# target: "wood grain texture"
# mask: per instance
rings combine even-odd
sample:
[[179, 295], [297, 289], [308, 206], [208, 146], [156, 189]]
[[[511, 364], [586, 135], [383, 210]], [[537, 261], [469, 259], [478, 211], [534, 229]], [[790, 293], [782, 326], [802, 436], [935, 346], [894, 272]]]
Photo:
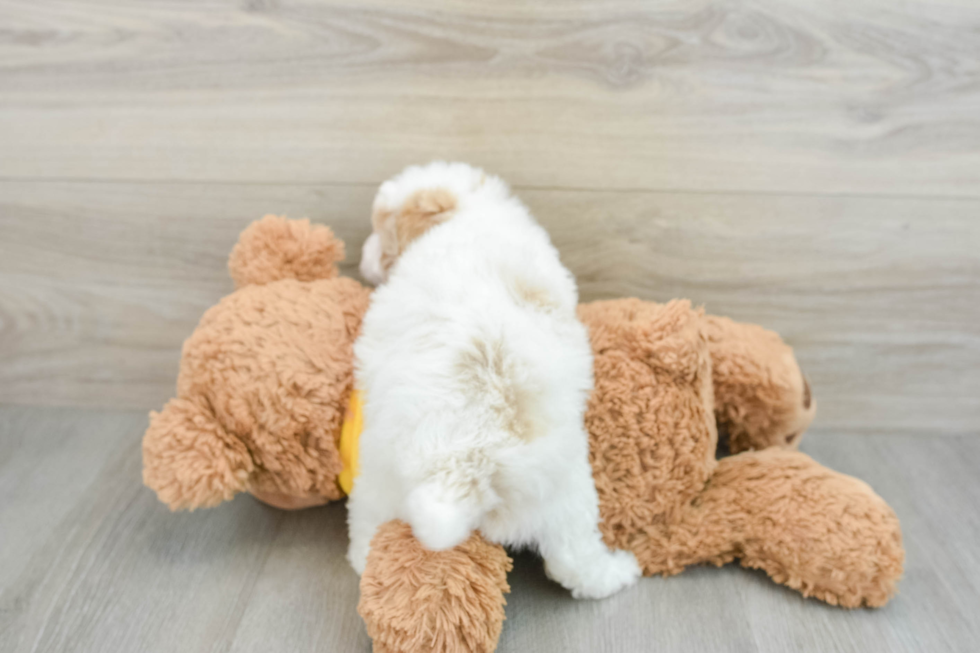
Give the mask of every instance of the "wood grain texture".
[[979, 196], [980, 188], [980, 9], [972, 1], [880, 0], [813, 2], [806, 0], [513, 3], [374, 2], [363, 4], [312, 1], [140, 2], [77, 0], [40, 3], [6, 0], [0, 1], [0, 177], [39, 178], [377, 183], [407, 164], [438, 157], [464, 159], [499, 172], [518, 185], [539, 187]]
[[[577, 191], [518, 189], [551, 235], [580, 285], [582, 300], [632, 296], [658, 301], [684, 296], [713, 312], [763, 324], [780, 332], [795, 348], [820, 402], [817, 426], [869, 431], [926, 431], [932, 433], [975, 433], [980, 420], [980, 283], [980, 200]], [[126, 183], [0, 182], [0, 402], [63, 405], [157, 408], [173, 394], [181, 344], [205, 310], [232, 289], [225, 260], [240, 230], [252, 219], [273, 211], [330, 225], [348, 244], [347, 274], [355, 274], [373, 190], [367, 186], [250, 185]]]
[[[292, 651], [370, 651], [370, 644], [356, 611], [358, 580], [343, 558], [346, 546], [345, 507], [341, 503], [297, 513], [281, 513], [244, 496], [215, 509], [173, 515], [141, 484], [139, 436], [147, 421], [143, 414], [0, 406], [0, 653], [130, 653]], [[605, 601], [577, 601], [545, 578], [540, 560], [529, 554], [517, 555], [499, 653], [519, 651], [610, 653], [628, 651], [777, 653], [971, 651], [980, 637], [980, 555], [975, 544], [980, 538], [980, 489], [974, 475], [980, 460], [980, 439], [973, 437], [880, 436], [820, 431], [804, 438], [803, 449], [825, 464], [868, 481], [894, 508], [901, 519], [908, 560], [899, 595], [883, 609], [849, 611], [828, 606], [771, 583], [764, 574], [734, 567], [690, 569], [671, 579], [651, 578]]]

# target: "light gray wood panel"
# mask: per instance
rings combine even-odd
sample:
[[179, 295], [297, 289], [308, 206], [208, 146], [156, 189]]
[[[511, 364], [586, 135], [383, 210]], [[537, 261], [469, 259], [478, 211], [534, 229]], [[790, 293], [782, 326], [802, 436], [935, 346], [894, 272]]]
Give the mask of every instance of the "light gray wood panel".
[[[296, 513], [280, 513], [245, 496], [215, 509], [172, 515], [140, 482], [139, 436], [146, 423], [145, 414], [0, 406], [0, 557], [0, 652], [130, 653], [230, 651], [370, 651], [370, 644], [356, 613], [357, 579], [342, 557], [347, 544], [343, 503]], [[974, 476], [980, 461], [980, 439], [969, 437], [884, 436], [818, 431], [805, 437], [802, 448], [823, 463], [866, 480], [894, 507], [902, 522], [908, 557], [899, 595], [884, 609], [847, 611], [809, 600], [772, 583], [761, 573], [736, 568], [694, 568], [670, 579], [650, 578], [603, 602], [578, 602], [545, 578], [538, 558], [517, 554], [499, 652], [521, 651], [603, 653], [638, 650], [782, 653], [787, 650], [814, 652], [909, 653], [923, 651], [971, 651], [980, 637], [980, 556], [975, 545], [980, 537], [980, 488]]]
[[813, 3], [806, 0], [513, 3], [383, 2], [140, 2], [81, 0], [37, 3], [4, 0], [0, 5], [0, 147], [0, 177], [376, 183], [407, 164], [439, 157], [470, 160], [525, 186], [577, 188], [957, 195], [980, 194], [980, 10], [974, 1], [882, 0]]
[[[20, 437], [14, 457], [0, 472], [5, 482], [32, 464], [33, 474], [46, 482], [12, 483], [2, 500], [5, 511], [23, 512], [22, 520], [3, 524], [4, 537], [17, 555], [5, 561], [0, 596], [3, 625], [0, 629], [0, 651], [200, 651], [223, 650], [234, 633], [283, 514], [251, 502], [237, 502], [218, 512], [171, 515], [141, 484], [140, 436], [147, 423], [143, 414], [86, 413], [79, 411], [29, 411], [5, 408], [0, 441]], [[76, 457], [73, 471], [58, 463], [72, 448], [106, 460], [88, 487], [72, 481], [71, 475], [88, 476], [84, 456]], [[59, 503], [56, 519], [42, 509], [45, 504]]]
[[[883, 431], [918, 430], [933, 433], [975, 433], [980, 419], [980, 266], [980, 201], [735, 194], [633, 193], [517, 189], [552, 235], [565, 261], [578, 278], [583, 300], [627, 296], [656, 300], [687, 297], [711, 311], [776, 329], [795, 347], [820, 404], [817, 426]], [[333, 227], [349, 246], [344, 272], [355, 275], [360, 246], [367, 233], [372, 186], [0, 182], [0, 401], [33, 404], [156, 408], [173, 394], [181, 344], [205, 310], [233, 288], [226, 272], [226, 257], [241, 228], [267, 211], [310, 218]]]
[[347, 545], [346, 510], [342, 503], [307, 512], [287, 513], [283, 517], [275, 544], [264, 564], [236, 633], [230, 644], [229, 653], [266, 653], [270, 651], [371, 651], [371, 646], [364, 624], [356, 610], [359, 594], [357, 578], [346, 560]]
[[72, 422], [66, 413], [37, 410], [0, 409], [0, 587], [8, 588], [23, 570], [21, 566], [36, 550], [38, 543], [52, 537], [58, 525], [77, 509], [76, 498], [100, 479], [106, 467], [111, 465], [121, 447], [126, 447], [132, 440], [131, 426], [135, 423], [132, 416], [124, 414], [82, 414], [84, 423], [80, 425]]

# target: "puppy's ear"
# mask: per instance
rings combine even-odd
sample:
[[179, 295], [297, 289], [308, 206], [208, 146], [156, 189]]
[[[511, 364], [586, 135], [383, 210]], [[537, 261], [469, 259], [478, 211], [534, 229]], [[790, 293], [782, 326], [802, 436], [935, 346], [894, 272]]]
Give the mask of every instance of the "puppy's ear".
[[400, 207], [394, 209], [376, 205], [372, 218], [374, 232], [380, 237], [381, 253], [381, 266], [386, 272], [398, 257], [406, 250], [411, 243], [433, 227], [450, 219], [457, 205], [457, 197], [445, 188], [430, 188], [418, 190], [407, 198]]
[[450, 191], [440, 188], [420, 190], [411, 195], [404, 203], [396, 219], [396, 227], [399, 244], [399, 253], [404, 252], [409, 244], [432, 227], [449, 219], [456, 206], [456, 198]]

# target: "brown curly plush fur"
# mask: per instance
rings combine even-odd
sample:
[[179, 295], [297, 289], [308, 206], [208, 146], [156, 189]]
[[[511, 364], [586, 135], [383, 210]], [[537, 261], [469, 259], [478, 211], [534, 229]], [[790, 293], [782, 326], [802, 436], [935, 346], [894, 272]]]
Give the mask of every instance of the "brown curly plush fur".
[[343, 246], [326, 227], [270, 216], [246, 228], [229, 261], [232, 275], [243, 286], [206, 312], [198, 327], [184, 345], [176, 397], [159, 413], [153, 413], [143, 444], [145, 482], [173, 509], [213, 506], [247, 489], [270, 503], [284, 507], [303, 507], [342, 497], [335, 480], [342, 466], [336, 443], [352, 384], [352, 347], [369, 300], [369, 290], [349, 278], [337, 278], [336, 261], [343, 256]]
[[636, 532], [661, 516], [673, 513], [701, 492], [715, 465], [717, 435], [714, 427], [710, 359], [700, 331], [700, 314], [692, 310], [688, 301], [675, 301], [663, 306], [634, 299], [592, 303], [579, 308], [579, 316], [589, 329], [594, 355], [595, 384], [586, 415], [586, 427], [590, 434], [590, 460], [602, 508], [603, 530], [608, 544], [627, 549]]
[[321, 225], [311, 226], [309, 219], [289, 220], [283, 217], [269, 215], [247, 226], [241, 235], [229, 258], [229, 272], [237, 287], [266, 284], [283, 279], [293, 279], [304, 282], [338, 277], [337, 263], [345, 258], [345, 250], [343, 242], [336, 238], [330, 229]]
[[400, 520], [383, 525], [373, 539], [367, 569], [361, 579], [361, 596], [358, 609], [366, 623], [376, 653], [405, 653], [412, 651], [439, 653], [490, 653], [495, 650], [504, 619], [504, 594], [510, 591], [505, 577], [513, 563], [501, 547], [490, 544], [475, 534], [452, 551], [435, 553], [425, 550], [412, 535], [410, 526]]
[[774, 448], [721, 459], [702, 494], [671, 519], [647, 528], [633, 544], [634, 550], [642, 550], [647, 573], [677, 574], [687, 565], [702, 563], [721, 565], [738, 558], [743, 567], [762, 569], [777, 582], [834, 605], [880, 607], [893, 595], [903, 569], [904, 554], [899, 523], [891, 508], [862, 481], [829, 470], [802, 453]]
[[[590, 330], [595, 359], [596, 385], [585, 420], [590, 433], [591, 459], [603, 519], [601, 527], [608, 545], [633, 551], [646, 574], [677, 574], [690, 564], [704, 563], [723, 564], [738, 558], [743, 566], [764, 569], [774, 580], [831, 603], [849, 607], [883, 605], [894, 592], [904, 557], [898, 520], [888, 506], [866, 484], [823, 467], [802, 453], [775, 448], [715, 460], [715, 412], [712, 400], [710, 333], [703, 315], [683, 300], [660, 305], [634, 300], [619, 300], [582, 306], [579, 314]], [[747, 412], [740, 417], [751, 424], [752, 416]]]

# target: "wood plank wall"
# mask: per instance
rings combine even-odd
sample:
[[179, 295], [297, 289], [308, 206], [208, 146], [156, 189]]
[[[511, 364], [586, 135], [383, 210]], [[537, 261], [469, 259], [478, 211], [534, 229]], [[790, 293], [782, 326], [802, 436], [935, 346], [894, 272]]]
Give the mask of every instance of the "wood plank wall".
[[715, 312], [776, 328], [795, 346], [821, 404], [817, 426], [850, 431], [978, 433], [980, 421], [980, 14], [973, 0], [746, 1], [438, 2], [113, 1], [31, 2], [0, 0], [0, 403], [155, 408], [172, 395], [181, 344], [205, 309], [231, 289], [224, 263], [238, 231], [267, 211], [311, 218], [334, 227], [350, 246], [346, 272], [354, 273], [375, 185], [407, 164], [442, 158], [466, 160], [508, 178], [549, 230], [588, 299], [633, 295], [657, 301], [683, 295]]

